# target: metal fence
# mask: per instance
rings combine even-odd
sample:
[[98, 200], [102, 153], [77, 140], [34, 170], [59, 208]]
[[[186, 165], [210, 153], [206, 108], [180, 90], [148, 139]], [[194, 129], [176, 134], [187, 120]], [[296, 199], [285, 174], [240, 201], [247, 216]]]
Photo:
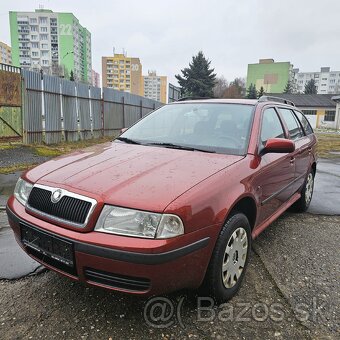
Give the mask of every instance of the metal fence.
[[23, 88], [23, 128], [24, 144], [43, 143], [50, 144], [58, 143], [63, 140], [68, 141], [73, 141], [117, 135], [120, 130], [131, 125], [151, 111], [163, 105], [162, 103], [143, 97], [125, 92], [106, 88], [102, 89], [84, 84], [26, 70], [22, 70]]
[[168, 95], [168, 102], [170, 103], [176, 101], [178, 101], [181, 97], [181, 91], [180, 87], [177, 87], [170, 83], [169, 82]]

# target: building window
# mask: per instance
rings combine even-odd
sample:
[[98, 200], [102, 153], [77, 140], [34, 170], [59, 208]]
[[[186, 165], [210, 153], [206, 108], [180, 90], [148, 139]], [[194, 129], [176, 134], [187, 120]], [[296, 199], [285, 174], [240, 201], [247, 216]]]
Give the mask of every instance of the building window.
[[317, 111], [315, 110], [302, 110], [302, 112], [306, 115], [316, 115], [317, 113]]
[[39, 55], [39, 53], [37, 52], [32, 52], [32, 57], [38, 57]]
[[47, 24], [47, 17], [39, 17], [39, 23], [42, 24]]
[[48, 40], [48, 35], [46, 34], [41, 34], [40, 36], [40, 40]]
[[40, 27], [40, 31], [43, 32], [47, 32], [47, 27]]
[[30, 23], [32, 24], [36, 24], [37, 22], [37, 18], [30, 18]]
[[328, 110], [325, 112], [324, 121], [328, 121], [333, 122], [335, 121], [335, 111], [333, 110]]
[[32, 48], [39, 48], [39, 43], [37, 42], [32, 42], [31, 45]]

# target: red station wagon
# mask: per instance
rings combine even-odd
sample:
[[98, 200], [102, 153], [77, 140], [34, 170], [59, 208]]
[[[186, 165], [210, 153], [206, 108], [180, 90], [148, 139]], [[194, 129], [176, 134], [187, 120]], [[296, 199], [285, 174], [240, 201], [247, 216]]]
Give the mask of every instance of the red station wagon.
[[306, 118], [291, 102], [271, 97], [262, 97], [258, 100], [187, 100], [166, 105], [148, 115], [129, 128], [114, 141], [53, 159], [23, 174], [7, 204], [8, 217], [18, 243], [32, 257], [47, 267], [74, 280], [83, 281], [91, 285], [141, 295], [154, 295], [185, 288], [205, 287], [208, 294], [220, 302], [230, 299], [239, 289], [249, 258], [252, 240], [291, 206], [297, 211], [306, 211], [311, 201], [316, 165], [316, 138]]

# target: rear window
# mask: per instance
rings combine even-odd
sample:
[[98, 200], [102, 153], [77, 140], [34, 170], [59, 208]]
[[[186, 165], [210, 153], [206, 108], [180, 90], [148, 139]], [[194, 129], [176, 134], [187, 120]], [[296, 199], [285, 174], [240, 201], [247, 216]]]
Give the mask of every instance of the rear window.
[[313, 133], [313, 130], [308, 120], [302, 113], [298, 111], [294, 111], [300, 122], [307, 136], [308, 135]]
[[301, 126], [293, 112], [289, 109], [280, 108], [280, 111], [287, 126], [289, 131], [290, 137], [290, 139], [295, 140], [300, 138], [304, 136], [304, 133]]

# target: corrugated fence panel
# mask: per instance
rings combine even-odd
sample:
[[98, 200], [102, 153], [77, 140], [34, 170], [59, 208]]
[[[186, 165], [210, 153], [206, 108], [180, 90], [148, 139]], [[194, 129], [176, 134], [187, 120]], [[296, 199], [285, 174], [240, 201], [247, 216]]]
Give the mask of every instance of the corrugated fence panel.
[[22, 69], [22, 75], [24, 84], [23, 107], [24, 138], [24, 143], [27, 144], [38, 143], [42, 143], [43, 139], [43, 135], [42, 114], [42, 98], [41, 77], [40, 73], [30, 71]]
[[83, 139], [90, 139], [92, 138], [91, 127], [90, 104], [89, 99], [89, 85], [85, 84], [78, 83], [77, 86], [78, 108], [79, 121], [80, 129], [80, 138]]
[[64, 129], [65, 139], [67, 141], [79, 141], [78, 123], [76, 91], [76, 83], [72, 81], [62, 79], [61, 83], [62, 101]]
[[103, 127], [105, 136], [112, 136], [120, 129], [124, 127], [124, 110], [122, 102], [123, 92], [107, 88], [103, 88]]
[[92, 128], [93, 138], [98, 138], [102, 137], [102, 110], [101, 93], [101, 89], [96, 87], [90, 86], [91, 112], [92, 124]]
[[65, 141], [76, 141], [80, 139], [98, 138], [102, 136], [115, 136], [122, 128], [130, 126], [151, 111], [163, 104], [147, 98], [121, 91], [105, 88], [101, 95], [101, 89], [85, 84], [78, 83], [52, 76], [44, 75], [42, 84], [42, 75], [37, 72], [22, 70], [22, 74], [24, 81], [23, 111], [24, 129], [24, 142], [28, 144], [43, 142], [44, 136], [47, 144], [60, 142], [64, 131]]
[[43, 78], [44, 96], [44, 100], [45, 136], [45, 140], [46, 144], [53, 144], [60, 143], [62, 139], [61, 113], [60, 83], [60, 78], [54, 76], [44, 75]]

